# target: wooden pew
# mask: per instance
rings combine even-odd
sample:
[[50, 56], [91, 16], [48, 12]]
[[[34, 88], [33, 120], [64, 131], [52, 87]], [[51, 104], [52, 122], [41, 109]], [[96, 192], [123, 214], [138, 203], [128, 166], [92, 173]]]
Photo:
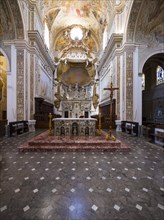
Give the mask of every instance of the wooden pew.
[[13, 122], [9, 122], [9, 134], [10, 138], [12, 136], [19, 135], [23, 133], [28, 132], [28, 121], [15, 121]]

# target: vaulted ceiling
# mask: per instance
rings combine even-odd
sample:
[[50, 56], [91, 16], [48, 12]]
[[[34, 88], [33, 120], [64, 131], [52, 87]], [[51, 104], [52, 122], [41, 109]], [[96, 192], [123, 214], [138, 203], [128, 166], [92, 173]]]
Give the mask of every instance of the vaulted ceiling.
[[[57, 0], [53, 1], [49, 0], [44, 0], [44, 10], [45, 20], [47, 24], [51, 34], [50, 35], [51, 42], [50, 43], [50, 48], [53, 49], [55, 61], [59, 60], [66, 59], [79, 61], [88, 59], [90, 61], [95, 59], [99, 53], [102, 48], [103, 33], [105, 28], [109, 28], [112, 19], [114, 14], [116, 2], [122, 3], [122, 0], [107, 0], [109, 1], [103, 0]], [[77, 35], [75, 39], [71, 38], [72, 29], [76, 27], [81, 29], [82, 33], [82, 39], [79, 40]], [[76, 29], [75, 36], [77, 32]]]
[[[103, 40], [104, 30], [109, 33], [114, 17], [118, 7], [123, 7], [125, 0], [58, 0], [42, 0], [42, 10], [44, 21], [47, 25], [50, 32], [50, 52], [53, 54], [55, 63], [58, 63], [58, 75], [57, 77], [58, 81], [63, 81], [62, 74], [68, 72], [68, 76], [71, 68], [75, 68], [76, 72], [82, 68], [90, 75], [86, 79], [82, 84], [86, 84], [94, 80], [96, 73], [95, 68], [95, 64], [99, 56], [103, 49]], [[71, 79], [76, 78], [75, 76], [73, 77], [68, 77], [66, 84], [74, 84], [74, 81], [68, 81]]]

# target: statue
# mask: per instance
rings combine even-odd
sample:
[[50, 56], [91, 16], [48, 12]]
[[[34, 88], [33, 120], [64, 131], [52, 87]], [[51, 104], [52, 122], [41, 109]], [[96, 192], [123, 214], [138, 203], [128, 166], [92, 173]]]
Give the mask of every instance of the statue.
[[49, 113], [49, 136], [53, 135], [52, 134], [52, 115], [53, 114]]
[[92, 99], [94, 108], [96, 109], [99, 103], [99, 96], [100, 95], [96, 94], [96, 84], [95, 82], [93, 89], [93, 95]]
[[56, 99], [57, 98], [54, 102], [56, 108], [59, 109], [60, 107], [60, 103], [62, 99], [62, 97], [60, 91], [61, 82], [59, 82], [57, 88], [57, 92], [55, 94]]

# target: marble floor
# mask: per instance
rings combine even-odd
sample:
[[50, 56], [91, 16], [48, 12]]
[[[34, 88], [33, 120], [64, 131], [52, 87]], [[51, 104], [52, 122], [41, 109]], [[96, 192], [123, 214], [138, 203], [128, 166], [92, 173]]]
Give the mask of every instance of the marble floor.
[[5, 220], [49, 220], [144, 220], [164, 220], [164, 148], [150, 143], [142, 138], [133, 137], [124, 133], [116, 134], [131, 147], [131, 152], [98, 152], [94, 151], [84, 152], [57, 152], [53, 151], [43, 152], [19, 152], [17, 148], [18, 146], [32, 137], [34, 133], [21, 135], [17, 137], [7, 138], [0, 141], [1, 158], [0, 167], [0, 219]]

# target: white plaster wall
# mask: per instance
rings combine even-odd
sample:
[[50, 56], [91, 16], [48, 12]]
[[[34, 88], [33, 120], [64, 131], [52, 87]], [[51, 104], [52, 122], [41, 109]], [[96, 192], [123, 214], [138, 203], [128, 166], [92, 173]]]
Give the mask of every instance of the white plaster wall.
[[140, 126], [142, 123], [142, 75], [139, 71], [138, 64], [138, 47], [136, 47], [134, 52], [133, 55], [134, 55], [133, 58], [133, 121], [138, 122]]
[[44, 27], [45, 29], [41, 15], [39, 10], [40, 10], [37, 5], [38, 1], [36, 1], [34, 18], [34, 30], [37, 30], [40, 34], [43, 40], [44, 38]]
[[[52, 86], [52, 78], [47, 74], [46, 70], [42, 67], [40, 69], [40, 90], [41, 88], [39, 96], [45, 99], [46, 101], [51, 102], [52, 102], [52, 91], [53, 93]], [[42, 91], [44, 90], [45, 88], [45, 91]], [[46, 85], [46, 88], [45, 87]], [[45, 95], [44, 93], [45, 92]]]
[[44, 38], [44, 27], [39, 15], [38, 10], [35, 11], [34, 20], [34, 30], [40, 31], [39, 32], [42, 37], [43, 40]]
[[[25, 66], [24, 64], [24, 119], [27, 120], [28, 120], [28, 113], [29, 105], [30, 105], [28, 101], [28, 89], [29, 85], [28, 78], [29, 74], [28, 73], [29, 68], [28, 61], [28, 53], [29, 52], [25, 51], [24, 62]], [[27, 92], [27, 96], [26, 98], [26, 94]]]
[[124, 52], [123, 55], [122, 70], [122, 90], [121, 88], [122, 92], [122, 120], [126, 120], [126, 52]]
[[[118, 81], [117, 76], [117, 58], [118, 60], [117, 55], [115, 58], [114, 56], [113, 63], [113, 87], [116, 87], [114, 88], [118, 87], [117, 84], [117, 79]], [[113, 94], [113, 99], [116, 99], [116, 103], [115, 107], [116, 111], [116, 116], [117, 114], [117, 90], [115, 90]]]
[[120, 120], [123, 120], [124, 119], [124, 115], [123, 112], [124, 114], [123, 99], [123, 55], [121, 55], [120, 58], [120, 91], [119, 89], [120, 93]]
[[11, 58], [12, 56], [11, 63], [11, 70], [7, 75], [7, 116], [8, 122], [15, 121], [17, 120], [16, 114], [17, 116], [16, 101], [17, 90], [16, 85], [16, 72], [17, 68], [16, 63], [17, 65], [16, 54], [16, 50], [14, 45], [12, 45], [11, 48]]
[[28, 96], [27, 95], [28, 108], [28, 112], [27, 110], [28, 114], [27, 116], [28, 120], [31, 119], [30, 116], [30, 53], [27, 53], [27, 61], [26, 65], [28, 65], [28, 69], [27, 67], [28, 74], [27, 72], [28, 75], [27, 79], [28, 83], [27, 81], [28, 85], [28, 89], [27, 87], [28, 92], [27, 90]]

